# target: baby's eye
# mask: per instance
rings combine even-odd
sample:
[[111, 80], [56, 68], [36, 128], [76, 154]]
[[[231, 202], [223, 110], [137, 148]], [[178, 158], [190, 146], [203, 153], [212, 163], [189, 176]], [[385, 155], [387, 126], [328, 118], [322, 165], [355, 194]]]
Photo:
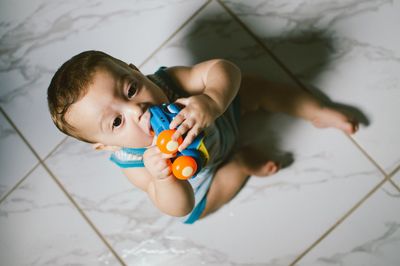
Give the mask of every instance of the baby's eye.
[[128, 91], [127, 95], [129, 99], [133, 97], [133, 95], [134, 97], [137, 91], [137, 83], [135, 82], [133, 83], [132, 83], [128, 90]]
[[122, 122], [122, 118], [120, 117], [116, 117], [113, 122], [113, 129], [120, 126]]

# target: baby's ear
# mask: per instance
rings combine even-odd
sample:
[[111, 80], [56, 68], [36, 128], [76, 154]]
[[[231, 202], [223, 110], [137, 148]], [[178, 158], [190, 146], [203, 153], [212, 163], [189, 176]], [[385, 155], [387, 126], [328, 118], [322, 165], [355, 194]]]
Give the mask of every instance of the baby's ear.
[[105, 145], [101, 143], [96, 143], [92, 144], [92, 147], [96, 150], [103, 150], [112, 151], [116, 151], [121, 149], [121, 147], [117, 146]]
[[134, 64], [130, 63], [129, 66], [131, 68], [135, 70], [140, 72], [140, 71]]

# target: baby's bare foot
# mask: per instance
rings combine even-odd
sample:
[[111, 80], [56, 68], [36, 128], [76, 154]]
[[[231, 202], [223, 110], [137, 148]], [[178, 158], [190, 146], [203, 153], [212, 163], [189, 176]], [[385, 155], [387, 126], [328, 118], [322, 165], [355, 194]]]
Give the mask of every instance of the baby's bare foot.
[[359, 126], [357, 120], [349, 115], [345, 113], [329, 107], [324, 107], [316, 116], [312, 121], [313, 125], [319, 128], [334, 127], [343, 131], [347, 134], [353, 134], [357, 131]]

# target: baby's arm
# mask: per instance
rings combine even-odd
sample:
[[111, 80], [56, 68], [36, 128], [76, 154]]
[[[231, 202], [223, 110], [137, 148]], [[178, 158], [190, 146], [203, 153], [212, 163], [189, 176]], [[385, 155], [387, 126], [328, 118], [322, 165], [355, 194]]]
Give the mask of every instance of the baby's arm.
[[185, 180], [180, 180], [172, 176], [170, 170], [166, 156], [162, 154], [156, 146], [152, 146], [144, 153], [144, 162], [146, 167], [142, 168], [129, 168], [123, 169], [124, 173], [133, 184], [140, 189], [147, 192], [154, 205], [162, 212], [172, 216], [184, 216], [191, 212], [194, 206], [194, 199], [193, 190], [190, 184]]
[[239, 89], [241, 80], [241, 73], [238, 67], [228, 61], [220, 59], [216, 59], [203, 62], [190, 67], [184, 67], [180, 66], [170, 68], [167, 70], [180, 87], [192, 96], [179, 99], [175, 102], [182, 104], [184, 107], [171, 123], [169, 127], [174, 128], [180, 126], [174, 136], [175, 140], [181, 135], [188, 133], [180, 147], [180, 151], [186, 148], [203, 129], [209, 126], [214, 122], [216, 118], [223, 114], [236, 95]]

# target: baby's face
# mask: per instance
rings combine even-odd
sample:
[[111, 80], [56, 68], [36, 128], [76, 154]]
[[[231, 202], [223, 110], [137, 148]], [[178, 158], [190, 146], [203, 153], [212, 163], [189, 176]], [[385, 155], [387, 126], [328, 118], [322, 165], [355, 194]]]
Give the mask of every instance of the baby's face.
[[130, 147], [132, 148], [148, 146], [152, 144], [153, 137], [150, 133], [150, 114], [148, 110], [150, 106], [168, 102], [167, 98], [161, 89], [140, 72], [128, 67], [124, 67], [112, 62], [111, 65], [114, 71], [100, 69], [96, 71], [85, 95], [77, 102], [71, 105], [66, 115], [66, 121], [76, 128], [82, 137], [91, 141], [109, 146]]

